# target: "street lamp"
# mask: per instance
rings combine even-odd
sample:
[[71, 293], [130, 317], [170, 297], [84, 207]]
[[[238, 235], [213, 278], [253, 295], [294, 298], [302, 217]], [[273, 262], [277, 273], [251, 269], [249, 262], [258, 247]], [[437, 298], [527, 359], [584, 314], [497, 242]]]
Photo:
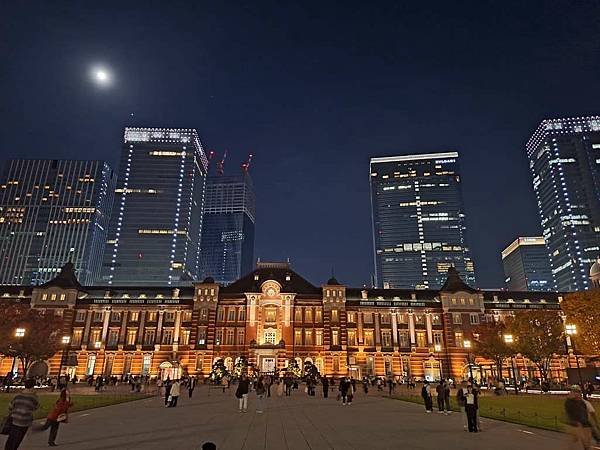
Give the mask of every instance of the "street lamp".
[[471, 345], [471, 341], [469, 340], [464, 340], [463, 343], [464, 348], [468, 349], [468, 356], [469, 370], [471, 382], [473, 382], [474, 381], [472, 369], [471, 356], [471, 351], [470, 353]]
[[[16, 328], [14, 336], [19, 339], [24, 337], [26, 332], [26, 328], [18, 327], [20, 328]], [[17, 359], [16, 354], [13, 358], [13, 361], [12, 368], [11, 372], [14, 373], [15, 367], [16, 362], [17, 364]], [[18, 364], [17, 366], [17, 373], [18, 371]]]
[[68, 348], [71, 338], [70, 336], [63, 336], [61, 341], [63, 346], [61, 353], [58, 375], [57, 380], [57, 386], [60, 386], [60, 380], [64, 358]]
[[569, 336], [570, 340], [571, 347], [574, 355], [576, 359], [576, 365], [578, 372], [578, 376], [581, 388], [583, 389], [583, 383], [580, 365], [578, 356], [576, 352], [574, 337], [577, 333], [577, 328], [575, 324], [566, 324], [565, 327], [566, 334]]
[[[516, 373], [514, 361], [514, 356], [511, 351], [511, 355], [510, 358], [512, 371], [513, 375], [513, 379], [515, 390], [515, 394], [518, 395], [519, 393], [516, 376]], [[514, 339], [512, 334], [505, 334], [504, 336], [504, 340], [507, 345], [510, 346], [514, 343]]]
[[434, 344], [434, 351], [436, 352], [436, 356], [439, 361], [440, 373], [440, 379], [444, 378], [443, 377], [443, 372], [442, 367], [443, 369], [442, 359], [441, 359], [439, 354], [441, 351], [441, 344]]

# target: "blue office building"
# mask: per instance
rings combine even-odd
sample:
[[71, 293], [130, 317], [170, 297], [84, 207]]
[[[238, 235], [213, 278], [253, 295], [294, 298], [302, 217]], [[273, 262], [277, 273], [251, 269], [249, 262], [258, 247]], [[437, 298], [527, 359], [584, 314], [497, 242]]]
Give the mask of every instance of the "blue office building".
[[423, 154], [370, 158], [371, 201], [376, 285], [380, 287], [416, 289], [439, 289], [446, 279], [448, 269], [453, 265], [469, 285], [475, 286], [475, 272], [466, 240], [465, 216], [462, 197], [458, 153], [454, 152]]
[[587, 275], [600, 250], [600, 116], [543, 120], [527, 143], [526, 147], [545, 240], [556, 290], [563, 291], [574, 291], [587, 289], [591, 286]]
[[504, 268], [506, 289], [510, 291], [553, 291], [554, 283], [545, 241], [543, 237], [519, 237], [501, 252], [503, 268]]
[[205, 184], [208, 162], [195, 129], [149, 128], [125, 128], [117, 187], [104, 264], [103, 282], [113, 285], [127, 284], [152, 285], [176, 285], [199, 279], [200, 267], [200, 243]]

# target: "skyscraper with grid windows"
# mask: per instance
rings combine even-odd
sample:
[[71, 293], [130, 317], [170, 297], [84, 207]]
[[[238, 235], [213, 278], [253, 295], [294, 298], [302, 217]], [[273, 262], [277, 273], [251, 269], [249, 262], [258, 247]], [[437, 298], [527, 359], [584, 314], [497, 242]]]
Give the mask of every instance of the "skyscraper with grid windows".
[[149, 128], [125, 128], [120, 162], [119, 175], [104, 264], [103, 282], [114, 285], [137, 283], [141, 285], [175, 285], [199, 279], [200, 243], [205, 183], [208, 162], [195, 129]]
[[554, 288], [561, 291], [587, 290], [590, 286], [588, 276], [589, 268], [600, 252], [600, 116], [593, 116], [543, 120], [525, 145], [533, 180], [533, 187], [536, 195], [543, 233], [546, 244], [555, 285]]
[[415, 289], [439, 289], [446, 279], [449, 267], [454, 266], [469, 285], [475, 286], [474, 267], [466, 241], [465, 217], [457, 152], [432, 153], [370, 158], [370, 175], [373, 239], [376, 286], [381, 287]]

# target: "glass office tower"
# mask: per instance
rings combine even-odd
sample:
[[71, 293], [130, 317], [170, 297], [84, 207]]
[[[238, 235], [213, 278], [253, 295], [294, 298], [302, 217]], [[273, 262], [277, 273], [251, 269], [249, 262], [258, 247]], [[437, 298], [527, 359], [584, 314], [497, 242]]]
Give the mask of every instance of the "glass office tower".
[[552, 291], [554, 287], [554, 283], [545, 241], [543, 237], [519, 237], [506, 248], [502, 252], [502, 262], [505, 275], [505, 281], [507, 290], [512, 291]]
[[600, 251], [600, 116], [545, 120], [543, 120], [527, 143], [526, 148], [533, 179], [533, 185], [537, 200], [543, 233], [546, 243], [556, 289], [560, 291], [572, 291], [589, 289], [588, 273], [590, 265], [595, 261]]
[[119, 175], [105, 259], [103, 281], [109, 284], [174, 285], [199, 279], [200, 242], [205, 181], [208, 163], [195, 129], [147, 128], [125, 128]]
[[80, 283], [89, 285], [95, 283], [100, 277], [116, 180], [116, 175], [108, 165], [101, 161], [59, 160], [29, 160], [17, 159], [4, 162], [0, 174], [0, 284], [28, 284], [39, 285], [54, 278], [66, 262], [73, 262]]
[[445, 281], [448, 268], [453, 265], [469, 285], [475, 286], [474, 266], [466, 242], [466, 230], [458, 161], [458, 153], [454, 152], [370, 158], [371, 200], [376, 283], [378, 287], [417, 289], [439, 289]]
[[212, 277], [217, 283], [229, 284], [253, 270], [255, 222], [255, 197], [251, 178], [246, 170], [241, 175], [235, 176], [214, 175], [207, 178], [201, 247], [202, 273], [204, 277]]

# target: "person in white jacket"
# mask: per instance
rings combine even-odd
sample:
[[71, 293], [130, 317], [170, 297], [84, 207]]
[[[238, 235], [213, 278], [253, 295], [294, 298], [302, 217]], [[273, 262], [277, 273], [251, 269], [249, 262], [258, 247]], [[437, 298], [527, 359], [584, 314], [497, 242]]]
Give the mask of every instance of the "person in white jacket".
[[178, 398], [180, 394], [180, 382], [179, 380], [175, 380], [172, 385], [171, 388], [170, 392], [171, 400], [169, 403], [168, 407], [176, 407], [177, 405]]

